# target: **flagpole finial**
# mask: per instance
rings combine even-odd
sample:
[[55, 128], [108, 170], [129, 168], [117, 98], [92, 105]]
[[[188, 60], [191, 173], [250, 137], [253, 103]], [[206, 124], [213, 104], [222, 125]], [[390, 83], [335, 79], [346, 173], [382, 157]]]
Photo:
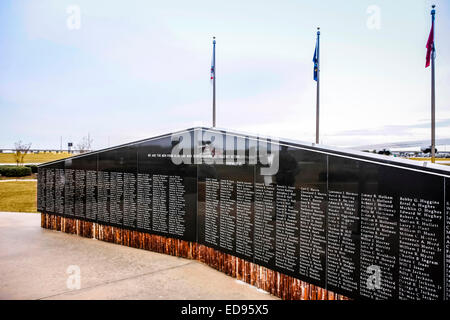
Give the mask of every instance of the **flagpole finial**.
[[216, 42], [216, 39], [215, 41], [216, 37], [214, 35], [213, 37], [213, 44], [217, 43]]
[[435, 9], [436, 5], [434, 3], [432, 6], [431, 15], [435, 15]]
[[320, 27], [317, 27], [317, 34], [320, 35]]

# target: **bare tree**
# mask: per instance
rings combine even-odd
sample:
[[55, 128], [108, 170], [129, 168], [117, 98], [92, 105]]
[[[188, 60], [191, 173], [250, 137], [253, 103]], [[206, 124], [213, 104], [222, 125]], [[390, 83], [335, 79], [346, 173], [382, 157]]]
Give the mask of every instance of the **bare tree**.
[[77, 149], [78, 149], [80, 153], [85, 153], [91, 151], [93, 140], [89, 135], [83, 137], [80, 143], [77, 144]]
[[24, 163], [24, 158], [29, 151], [31, 146], [31, 143], [24, 143], [20, 140], [21, 141], [15, 142], [14, 155], [17, 166]]

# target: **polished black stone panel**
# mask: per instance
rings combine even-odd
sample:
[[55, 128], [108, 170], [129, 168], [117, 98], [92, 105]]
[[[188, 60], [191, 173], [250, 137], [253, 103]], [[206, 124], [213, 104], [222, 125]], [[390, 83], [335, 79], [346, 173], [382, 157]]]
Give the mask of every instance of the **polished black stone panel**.
[[37, 210], [41, 212], [45, 212], [46, 208], [46, 172], [49, 168], [40, 167], [38, 168], [37, 177]]
[[121, 148], [117, 148], [98, 153], [98, 165], [97, 169], [98, 189], [98, 197], [99, 201], [98, 208], [98, 221], [104, 223], [119, 227], [130, 228], [132, 229], [136, 227], [136, 185], [137, 163], [137, 150], [133, 145]]
[[352, 296], [357, 295], [359, 291], [359, 277], [360, 261], [359, 257], [360, 247], [361, 228], [360, 213], [360, 185], [361, 181], [359, 173], [362, 163], [351, 159], [338, 157], [329, 157], [328, 162], [328, 180], [327, 237], [328, 241], [327, 252], [327, 288], [331, 290], [341, 289], [347, 295]]
[[59, 162], [45, 168], [42, 167], [38, 168], [37, 179], [38, 177], [37, 190], [37, 207], [38, 211], [43, 211], [64, 216], [64, 162]]
[[210, 165], [198, 165], [198, 210], [199, 242], [206, 245], [237, 256], [251, 260], [253, 259], [253, 226], [254, 222], [253, 207], [254, 192], [253, 190], [254, 168], [247, 165], [240, 166]]
[[327, 159], [326, 155], [309, 151], [292, 148], [283, 148], [290, 157], [285, 160], [282, 152], [280, 159], [280, 168], [283, 168], [285, 162], [291, 163], [289, 168], [284, 175], [287, 177], [295, 176], [295, 182], [288, 181], [295, 186], [296, 194], [296, 206], [299, 217], [298, 218], [299, 251], [298, 255], [299, 263], [298, 273], [300, 278], [313, 284], [323, 287], [326, 285], [326, 252], [327, 234], [326, 230], [327, 222], [327, 206], [328, 202], [327, 191]]
[[424, 167], [415, 162], [344, 150], [339, 150], [289, 141], [282, 141], [213, 129], [197, 128], [149, 139], [42, 165], [38, 168], [38, 210], [44, 212], [175, 238], [194, 241], [355, 299], [428, 300], [448, 300], [450, 295], [450, 170], [438, 166]]
[[[168, 136], [163, 138], [146, 141], [136, 144], [138, 163], [137, 194], [138, 230], [191, 241], [196, 241], [197, 219], [197, 168], [192, 162], [192, 156], [185, 159], [187, 163], [175, 164], [172, 160], [171, 156], [173, 148], [181, 142], [175, 137]], [[193, 144], [186, 146], [192, 155]], [[193, 132], [187, 132], [187, 137], [193, 137]]]
[[[65, 190], [68, 192], [66, 197], [69, 202], [67, 208], [70, 208], [71, 216], [93, 222], [97, 221], [97, 175], [98, 155], [96, 154], [80, 157], [67, 159], [64, 161], [65, 177]], [[62, 177], [62, 170], [60, 174]]]
[[444, 266], [444, 270], [445, 274], [444, 276], [445, 300], [450, 300], [450, 182], [449, 178], [445, 178], [445, 202], [444, 231], [445, 242], [444, 253], [445, 257]]

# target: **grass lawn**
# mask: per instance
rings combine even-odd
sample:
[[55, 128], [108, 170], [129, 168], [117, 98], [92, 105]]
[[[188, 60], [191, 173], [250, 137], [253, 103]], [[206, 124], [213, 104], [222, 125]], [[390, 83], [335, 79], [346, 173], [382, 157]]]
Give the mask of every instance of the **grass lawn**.
[[[435, 158], [436, 164], [444, 165], [449, 166], [450, 166], [450, 158]], [[409, 158], [410, 160], [423, 161], [431, 161], [431, 158]]]
[[37, 185], [35, 181], [12, 181], [10, 182], [0, 182], [0, 211], [23, 212], [37, 212]]
[[[66, 152], [60, 153], [53, 152], [45, 153], [41, 152], [43, 153], [38, 153], [36, 154], [32, 153], [25, 155], [24, 159], [24, 163], [42, 163], [56, 160], [63, 159], [69, 157], [73, 155]], [[14, 154], [10, 153], [0, 153], [0, 163], [10, 163], [14, 164], [15, 162]]]

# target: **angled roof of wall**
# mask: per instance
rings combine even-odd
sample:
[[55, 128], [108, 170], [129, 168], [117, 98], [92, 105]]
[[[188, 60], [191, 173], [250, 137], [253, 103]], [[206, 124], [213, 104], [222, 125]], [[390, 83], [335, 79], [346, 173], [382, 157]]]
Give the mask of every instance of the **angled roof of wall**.
[[[241, 137], [245, 137], [251, 139], [263, 138], [272, 140], [276, 144], [325, 154], [384, 165], [410, 170], [450, 177], [450, 167], [443, 165], [434, 164], [389, 156], [381, 155], [344, 148], [331, 147], [324, 145], [283, 138], [274, 137], [251, 133], [242, 132], [220, 128], [194, 127], [188, 129], [176, 131], [132, 142], [94, 151], [70, 157], [72, 159], [86, 156], [133, 145], [152, 140], [168, 137], [172, 135], [190, 131], [199, 130], [214, 132]], [[44, 163], [38, 166], [44, 166], [65, 161], [70, 158], [65, 158], [60, 160]]]

